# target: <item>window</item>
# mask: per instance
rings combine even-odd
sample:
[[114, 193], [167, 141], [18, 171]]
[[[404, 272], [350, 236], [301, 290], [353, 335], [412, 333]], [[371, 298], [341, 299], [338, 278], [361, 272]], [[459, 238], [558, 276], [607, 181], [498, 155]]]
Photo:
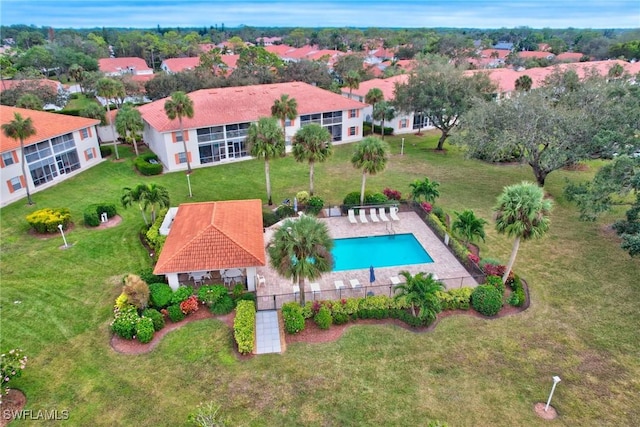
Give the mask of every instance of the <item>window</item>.
[[23, 187], [21, 177], [15, 177], [7, 181], [7, 182], [10, 192], [12, 193], [22, 188]]
[[179, 164], [186, 163], [187, 161], [187, 156], [185, 152], [181, 152], [177, 154], [177, 163]]
[[67, 151], [75, 148], [75, 143], [72, 134], [67, 134], [62, 136], [53, 138], [51, 140], [51, 144], [53, 148], [54, 153], [59, 153]]
[[85, 157], [87, 161], [93, 159], [94, 157], [94, 153], [92, 148], [90, 148], [85, 150]]
[[81, 139], [85, 139], [90, 137], [89, 136], [88, 128], [85, 128], [80, 130]]
[[342, 122], [342, 112], [340, 111], [336, 111], [334, 112], [323, 113], [322, 116], [322, 124], [325, 125], [340, 123]]
[[356, 136], [357, 134], [357, 129], [354, 125], [354, 127], [350, 127], [348, 130], [348, 135], [351, 136]]
[[173, 142], [181, 142], [183, 141], [183, 137], [182, 133], [178, 132], [174, 132], [174, 137], [175, 141]]
[[351, 109], [353, 110], [349, 110], [348, 117], [351, 118], [357, 118], [359, 115], [359, 111], [355, 109]]
[[3, 167], [5, 167], [11, 165], [15, 163], [14, 158], [13, 156], [14, 152], [10, 152], [6, 153], [3, 153], [2, 156]]
[[314, 114], [310, 115], [304, 115], [300, 117], [300, 123], [301, 127], [302, 127], [308, 124], [314, 123], [321, 124], [321, 114]]
[[409, 127], [408, 126], [408, 119], [401, 119], [399, 123], [399, 126], [401, 129]]
[[226, 125], [226, 138], [232, 138], [243, 137], [247, 135], [250, 124], [248, 123], [239, 123], [241, 124]]
[[44, 158], [51, 156], [51, 149], [49, 141], [43, 141], [43, 142], [25, 147], [25, 157], [27, 163], [31, 163]]
[[224, 126], [216, 126], [214, 127], [202, 128], [197, 130], [197, 138], [199, 143], [223, 140], [224, 138]]
[[294, 126], [295, 120], [296, 119], [291, 120], [287, 118], [285, 120], [285, 127], [287, 127]]
[[58, 174], [53, 157], [48, 157], [48, 158], [34, 162], [29, 165], [29, 168], [34, 186], [38, 186], [53, 180]]

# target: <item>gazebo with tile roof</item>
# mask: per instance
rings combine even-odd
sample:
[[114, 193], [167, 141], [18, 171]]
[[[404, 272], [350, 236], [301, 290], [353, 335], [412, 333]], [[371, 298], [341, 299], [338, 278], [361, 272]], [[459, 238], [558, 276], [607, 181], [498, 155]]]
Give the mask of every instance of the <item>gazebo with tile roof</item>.
[[166, 275], [170, 286], [175, 290], [180, 286], [179, 273], [207, 272], [228, 269], [245, 269], [248, 290], [255, 291], [256, 267], [266, 266], [266, 258], [262, 217], [262, 201], [257, 200], [238, 200], [181, 204], [172, 223], [169, 233], [154, 270], [154, 274]]

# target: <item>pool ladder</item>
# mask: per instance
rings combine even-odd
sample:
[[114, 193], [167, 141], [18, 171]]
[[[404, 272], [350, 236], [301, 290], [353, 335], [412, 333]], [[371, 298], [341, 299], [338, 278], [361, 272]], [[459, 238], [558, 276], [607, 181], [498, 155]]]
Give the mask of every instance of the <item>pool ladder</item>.
[[397, 234], [393, 227], [393, 223], [391, 222], [390, 222], [386, 224], [386, 229], [388, 234], [393, 235]]

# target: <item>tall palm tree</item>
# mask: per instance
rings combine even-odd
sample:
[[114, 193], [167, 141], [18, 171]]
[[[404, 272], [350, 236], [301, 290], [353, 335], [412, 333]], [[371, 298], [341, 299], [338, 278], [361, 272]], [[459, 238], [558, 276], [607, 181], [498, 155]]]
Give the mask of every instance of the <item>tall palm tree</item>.
[[274, 234], [267, 248], [270, 260], [270, 265], [283, 277], [290, 278], [300, 286], [300, 304], [305, 305], [305, 279], [316, 280], [324, 273], [331, 271], [335, 265], [331, 251], [334, 243], [329, 234], [326, 224], [317, 220], [315, 217], [305, 215], [295, 219], [286, 219]]
[[388, 161], [389, 145], [379, 138], [372, 136], [368, 136], [355, 145], [356, 148], [351, 159], [351, 163], [358, 169], [362, 169], [362, 178], [360, 204], [364, 205], [364, 197], [367, 174], [373, 175], [384, 170]]
[[139, 184], [132, 188], [127, 187], [123, 188], [123, 193], [121, 197], [121, 202], [125, 208], [129, 206], [135, 202], [137, 202], [142, 214], [145, 224], [148, 224], [145, 214], [146, 210], [150, 208], [151, 218], [151, 223], [155, 222], [157, 211], [160, 209], [170, 207], [170, 202], [168, 190], [164, 187], [151, 182], [150, 184]]
[[435, 280], [432, 273], [427, 274], [422, 272], [412, 276], [408, 271], [401, 271], [400, 274], [405, 278], [405, 282], [396, 286], [395, 290], [396, 294], [395, 299], [404, 298], [411, 306], [412, 316], [421, 318], [426, 324], [430, 324], [441, 310], [441, 305], [436, 293], [438, 291], [444, 290], [444, 285], [440, 282]]
[[30, 117], [25, 119], [17, 111], [14, 115], [14, 119], [8, 123], [2, 124], [2, 131], [5, 136], [19, 141], [21, 154], [21, 166], [22, 172], [25, 182], [25, 187], [29, 206], [33, 204], [29, 188], [29, 181], [26, 174], [25, 163], [26, 163], [25, 159], [24, 140], [36, 134], [36, 130]]
[[286, 133], [285, 124], [287, 119], [292, 120], [296, 118], [298, 114], [297, 109], [297, 101], [293, 98], [289, 98], [289, 94], [282, 94], [280, 99], [276, 99], [271, 109], [271, 115], [281, 121], [282, 128], [285, 133], [285, 139], [286, 137]]
[[373, 118], [381, 121], [381, 134], [383, 140], [384, 138], [384, 132], [385, 122], [393, 120], [396, 116], [396, 111], [392, 104], [386, 101], [378, 102], [373, 110]]
[[139, 155], [136, 136], [138, 132], [141, 132], [144, 128], [144, 124], [140, 113], [131, 103], [125, 103], [116, 115], [116, 128], [119, 134], [125, 135], [126, 139], [130, 138], [132, 139], [136, 156]]
[[365, 103], [372, 105], [372, 133], [375, 133], [375, 119], [373, 115], [373, 111], [375, 111], [376, 105], [379, 102], [384, 101], [384, 94], [381, 89], [377, 88], [371, 88], [367, 93], [365, 97]]
[[460, 237], [461, 237], [466, 245], [478, 238], [485, 240], [485, 235], [484, 226], [488, 222], [481, 218], [476, 217], [472, 210], [467, 209], [460, 213], [454, 210], [454, 212], [457, 217], [453, 222], [451, 228]]
[[425, 200], [430, 203], [434, 203], [436, 198], [440, 195], [438, 190], [439, 182], [435, 181], [431, 181], [427, 176], [422, 181], [416, 180], [412, 183], [409, 184], [411, 191], [412, 198], [414, 202], [418, 202], [422, 196]]
[[352, 90], [354, 89], [358, 89], [361, 81], [361, 77], [359, 73], [358, 72], [354, 70], [349, 70], [344, 77], [344, 81], [345, 85], [349, 88], [349, 97], [351, 100], [352, 96]]
[[261, 117], [257, 123], [252, 123], [249, 128], [247, 138], [247, 142], [250, 154], [255, 157], [264, 159], [265, 165], [265, 174], [268, 204], [273, 205], [272, 199], [270, 177], [270, 160], [277, 157], [281, 157], [285, 155], [285, 142], [284, 129], [278, 126], [276, 118], [272, 117]]
[[312, 123], [301, 128], [296, 134], [294, 138], [292, 150], [295, 159], [299, 162], [308, 161], [310, 170], [309, 174], [310, 184], [310, 195], [314, 195], [314, 166], [316, 162], [323, 162], [329, 158], [333, 153], [332, 138], [331, 134], [327, 129], [316, 123]]
[[552, 208], [552, 201], [544, 199], [543, 189], [534, 183], [526, 182], [505, 187], [502, 194], [498, 198], [497, 204], [494, 208], [495, 213], [496, 227], [498, 232], [515, 238], [510, 258], [502, 280], [505, 284], [513, 265], [519, 248], [520, 240], [528, 240], [542, 237], [548, 230], [550, 222], [549, 214]]
[[115, 149], [116, 159], [119, 159], [118, 144], [117, 138], [115, 138], [116, 133], [115, 133], [113, 121], [110, 114], [110, 104], [112, 99], [114, 100], [119, 97], [124, 96], [124, 85], [120, 81], [107, 77], [99, 79], [96, 84], [96, 89], [98, 96], [106, 99], [108, 120], [114, 140], [113, 142]]
[[165, 112], [168, 118], [171, 120], [178, 118], [179, 124], [180, 134], [182, 141], [187, 164], [187, 175], [192, 172], [188, 154], [186, 142], [184, 136], [183, 121], [183, 117], [193, 118], [194, 114], [194, 107], [193, 102], [185, 92], [181, 91], [176, 91], [171, 94], [171, 98], [166, 100], [164, 106]]

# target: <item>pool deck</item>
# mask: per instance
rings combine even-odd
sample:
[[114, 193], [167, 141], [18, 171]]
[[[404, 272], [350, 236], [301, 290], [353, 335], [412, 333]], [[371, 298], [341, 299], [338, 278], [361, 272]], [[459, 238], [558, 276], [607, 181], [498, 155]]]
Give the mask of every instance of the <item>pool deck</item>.
[[[364, 296], [368, 292], [388, 295], [392, 293], [391, 276], [398, 276], [400, 271], [407, 271], [413, 275], [420, 272], [434, 273], [447, 289], [478, 285], [476, 281], [449, 251], [433, 232], [418, 216], [415, 212], [399, 212], [399, 221], [351, 224], [346, 216], [319, 219], [327, 224], [331, 238], [342, 238], [412, 233], [433, 259], [433, 263], [388, 267], [375, 267], [376, 281], [373, 288], [369, 286], [369, 269], [351, 270], [327, 273], [315, 282], [319, 285], [319, 291], [313, 292], [309, 283], [305, 283], [305, 296], [307, 300], [319, 299], [336, 299], [355, 296]], [[266, 285], [257, 287], [258, 309], [279, 308], [283, 302], [295, 300], [294, 285], [290, 279], [283, 278], [268, 266], [257, 268], [257, 274], [265, 276]], [[266, 246], [280, 224], [276, 224], [265, 231], [264, 240]], [[351, 288], [350, 279], [357, 279], [362, 286], [358, 288]], [[337, 290], [334, 283], [341, 279], [345, 285], [344, 289]]]

